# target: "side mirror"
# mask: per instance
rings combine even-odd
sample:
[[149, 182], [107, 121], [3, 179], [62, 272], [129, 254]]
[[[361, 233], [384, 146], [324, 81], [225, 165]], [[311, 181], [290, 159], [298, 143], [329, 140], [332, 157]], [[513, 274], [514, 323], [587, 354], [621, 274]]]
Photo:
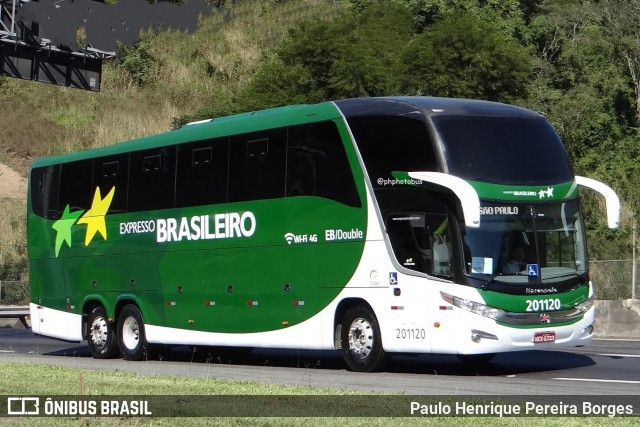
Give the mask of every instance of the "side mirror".
[[610, 187], [603, 183], [593, 179], [580, 176], [575, 176], [575, 180], [577, 184], [591, 189], [599, 193], [605, 197], [607, 213], [608, 228], [612, 229], [616, 229], [620, 226], [621, 206], [620, 201], [616, 193]]
[[465, 226], [473, 228], [479, 228], [480, 224], [480, 203], [478, 195], [474, 188], [464, 180], [458, 177], [452, 175], [435, 172], [409, 172], [408, 174], [411, 178], [443, 187], [448, 189], [455, 194], [460, 201], [464, 216]]

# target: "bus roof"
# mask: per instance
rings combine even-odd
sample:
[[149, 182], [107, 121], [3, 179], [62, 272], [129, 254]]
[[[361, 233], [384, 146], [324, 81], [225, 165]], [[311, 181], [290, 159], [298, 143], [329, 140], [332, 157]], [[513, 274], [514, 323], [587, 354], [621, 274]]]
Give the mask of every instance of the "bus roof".
[[108, 146], [49, 157], [37, 159], [32, 163], [32, 168], [96, 157], [107, 156], [122, 153], [178, 144], [185, 142], [202, 140], [292, 125], [340, 118], [340, 113], [331, 101], [312, 105], [295, 105], [244, 113], [197, 122], [183, 126], [179, 129], [135, 139]]
[[530, 110], [515, 106], [491, 101], [435, 97], [410, 96], [403, 97], [356, 98], [334, 101], [346, 117], [385, 114], [393, 114], [404, 115], [414, 113], [420, 113], [428, 116], [439, 115], [461, 115], [507, 117], [522, 117], [539, 118], [544, 116]]
[[338, 119], [341, 111], [346, 117], [383, 114], [400, 115], [415, 113], [427, 115], [472, 115], [522, 117], [543, 117], [539, 114], [520, 107], [489, 101], [435, 97], [411, 96], [413, 97], [380, 97], [347, 99], [308, 105], [294, 105], [244, 113], [201, 121], [186, 125], [179, 129], [135, 139], [108, 146], [38, 159], [33, 162], [32, 167], [38, 167], [84, 159], [183, 143], [184, 142], [201, 140], [311, 122]]

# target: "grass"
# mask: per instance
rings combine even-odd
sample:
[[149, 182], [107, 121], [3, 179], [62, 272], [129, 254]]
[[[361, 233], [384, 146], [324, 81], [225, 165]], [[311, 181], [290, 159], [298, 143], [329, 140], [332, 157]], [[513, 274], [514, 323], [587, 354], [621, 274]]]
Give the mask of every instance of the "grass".
[[[163, 376], [126, 374], [114, 371], [86, 371], [52, 366], [5, 362], [0, 362], [0, 396], [84, 396], [88, 401], [93, 396], [114, 396], [118, 395], [141, 396], [167, 395], [182, 396], [210, 396], [215, 395], [238, 396], [232, 400], [237, 406], [246, 405], [250, 395], [273, 396], [272, 403], [290, 396], [318, 396], [317, 402], [313, 397], [306, 400], [310, 405], [327, 405], [324, 396], [353, 396], [367, 401], [372, 395], [365, 396], [355, 391], [245, 382]], [[2, 418], [2, 425], [61, 426], [179, 426], [184, 427], [205, 425], [228, 426], [376, 426], [394, 425], [403, 426], [436, 426], [449, 425], [482, 427], [505, 426], [560, 426], [564, 427], [605, 426], [628, 426], [637, 425], [637, 418], [578, 417], [512, 418], [484, 417], [398, 417], [394, 418], [380, 417], [359, 417], [168, 417], [141, 417], [137, 418], [121, 417], [62, 417]], [[316, 410], [331, 413], [331, 408], [320, 407]]]
[[26, 218], [24, 201], [8, 199], [0, 199], [0, 209], [3, 213], [0, 217], [0, 280], [23, 280], [26, 269]]

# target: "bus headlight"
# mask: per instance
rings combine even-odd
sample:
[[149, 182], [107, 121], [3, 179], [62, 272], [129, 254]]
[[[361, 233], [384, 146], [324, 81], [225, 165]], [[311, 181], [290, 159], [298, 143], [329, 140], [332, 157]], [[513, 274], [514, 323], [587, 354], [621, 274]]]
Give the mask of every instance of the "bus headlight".
[[576, 308], [582, 312], [586, 312], [593, 307], [594, 302], [594, 298], [593, 295], [592, 295], [587, 298], [587, 299], [580, 303], [576, 304]]
[[453, 305], [479, 315], [492, 319], [497, 320], [506, 314], [506, 312], [500, 309], [495, 308], [476, 302], [451, 295], [441, 292], [441, 295], [444, 300]]

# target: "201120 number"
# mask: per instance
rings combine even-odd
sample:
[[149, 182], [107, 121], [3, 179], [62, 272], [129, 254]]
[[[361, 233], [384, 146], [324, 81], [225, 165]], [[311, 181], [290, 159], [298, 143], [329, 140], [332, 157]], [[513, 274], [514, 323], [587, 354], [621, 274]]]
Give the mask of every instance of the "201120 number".
[[426, 339], [426, 330], [423, 328], [396, 328], [396, 339], [411, 339], [409, 340], [418, 339]]
[[561, 300], [556, 298], [555, 299], [549, 298], [551, 299], [533, 300], [527, 300], [525, 301], [527, 305], [526, 310], [527, 312], [550, 311], [556, 310], [560, 310], [561, 306]]

